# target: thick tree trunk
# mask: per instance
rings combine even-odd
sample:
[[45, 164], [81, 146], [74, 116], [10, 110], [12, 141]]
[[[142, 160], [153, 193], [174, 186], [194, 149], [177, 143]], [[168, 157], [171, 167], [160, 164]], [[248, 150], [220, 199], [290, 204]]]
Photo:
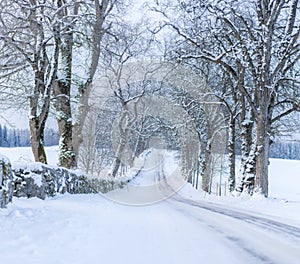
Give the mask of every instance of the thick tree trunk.
[[268, 120], [268, 116], [267, 109], [261, 109], [257, 119], [257, 128], [256, 139], [257, 143], [256, 156], [256, 171], [255, 188], [255, 192], [260, 193], [266, 197], [268, 196], [268, 170], [269, 158], [270, 136], [270, 129]]
[[229, 125], [228, 146], [228, 150], [229, 176], [228, 180], [229, 186], [229, 191], [232, 192], [235, 188], [235, 181], [236, 183], [235, 176], [236, 157], [235, 144], [236, 140], [235, 133], [235, 120], [233, 116], [230, 117]]
[[[72, 64], [73, 54], [73, 47], [74, 43], [73, 38], [73, 24], [63, 25], [66, 26], [66, 33], [57, 37], [57, 41], [62, 45], [59, 46], [60, 50], [62, 69], [60, 73], [60, 77], [56, 80], [53, 91], [55, 99], [54, 101], [54, 105], [56, 109], [56, 117], [59, 130], [60, 137], [59, 146], [59, 165], [68, 168], [75, 168], [77, 165], [72, 141], [73, 137], [72, 130], [72, 117], [71, 102], [70, 98], [71, 94]], [[77, 16], [79, 6], [75, 5], [72, 13], [68, 15], [68, 8], [65, 6], [63, 6], [64, 2], [59, 0], [57, 3], [60, 10], [59, 14], [62, 20], [70, 15]]]
[[68, 168], [72, 168], [76, 167], [76, 163], [75, 154], [73, 150], [72, 133], [72, 117], [70, 101], [69, 96], [70, 98], [69, 90], [67, 86], [62, 81], [58, 81], [53, 90], [54, 92], [55, 99], [56, 117], [59, 130], [60, 137], [59, 146], [59, 165]]
[[253, 113], [251, 109], [247, 109], [244, 98], [242, 98], [241, 103], [242, 110], [241, 117], [241, 142], [242, 140], [241, 149], [241, 158], [240, 173], [239, 171], [240, 177], [239, 182], [235, 190], [240, 193], [245, 192], [249, 194], [253, 193], [254, 186], [255, 170], [255, 154], [256, 146], [253, 140], [253, 135], [252, 135], [254, 123], [253, 118]]
[[210, 142], [207, 142], [205, 152], [203, 156], [205, 157], [201, 160], [201, 168], [202, 186], [202, 190], [208, 193], [212, 192], [211, 191], [211, 166], [211, 146]]
[[32, 117], [29, 119], [30, 135], [31, 146], [35, 161], [47, 164], [47, 160], [45, 151], [44, 146], [44, 126], [39, 126], [39, 121], [37, 117]]
[[201, 173], [200, 173], [202, 181], [201, 186], [203, 191], [208, 192], [209, 192], [210, 187], [209, 189], [210, 184], [209, 173], [208, 175], [207, 171], [206, 167], [207, 169], [205, 158], [201, 160], [200, 169], [201, 167]]

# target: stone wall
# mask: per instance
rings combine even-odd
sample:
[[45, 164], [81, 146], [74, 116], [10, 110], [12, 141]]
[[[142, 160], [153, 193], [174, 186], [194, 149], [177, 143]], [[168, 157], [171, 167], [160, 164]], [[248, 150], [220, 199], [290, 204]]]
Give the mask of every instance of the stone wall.
[[71, 194], [92, 193], [105, 193], [114, 189], [121, 188], [127, 183], [114, 179], [91, 179], [77, 172], [62, 168], [54, 167], [38, 163], [34, 163], [32, 164], [26, 164], [13, 169], [14, 183], [14, 190], [13, 195], [17, 197], [36, 197], [44, 199], [48, 196], [54, 196], [58, 193], [64, 193], [66, 192]]

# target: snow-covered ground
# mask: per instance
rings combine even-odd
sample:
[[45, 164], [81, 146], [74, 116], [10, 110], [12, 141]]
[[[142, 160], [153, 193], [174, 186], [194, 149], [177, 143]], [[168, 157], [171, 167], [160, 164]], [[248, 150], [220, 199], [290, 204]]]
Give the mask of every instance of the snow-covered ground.
[[[146, 169], [135, 178], [131, 185], [121, 190], [117, 190], [106, 196], [93, 194], [85, 195], [60, 195], [43, 201], [35, 198], [29, 199], [14, 199], [7, 209], [0, 210], [0, 264], [29, 263], [75, 263], [181, 263], [250, 263], [298, 264], [300, 259], [300, 161], [271, 160], [270, 171], [270, 199], [244, 196], [238, 198], [210, 196], [195, 190], [189, 184], [181, 185], [179, 191], [166, 200], [170, 193], [165, 183], [172, 183], [176, 164], [172, 164], [172, 155], [167, 155], [160, 164], [154, 152], [147, 156]], [[150, 187], [161, 191], [161, 196], [152, 196], [152, 203], [148, 202], [148, 206], [133, 206], [125, 201], [134, 201], [142, 197], [133, 193], [135, 191]], [[0, 153], [7, 156], [14, 161], [23, 161], [31, 157], [25, 149], [0, 149]], [[47, 148], [49, 154], [55, 156], [57, 149]]]
[[[9, 158], [9, 159], [13, 164], [16, 163], [21, 163], [26, 162], [31, 163], [29, 162], [34, 162], [34, 157], [30, 147], [26, 147], [6, 148], [0, 147], [0, 154], [1, 154]], [[49, 147], [45, 147], [45, 149], [47, 156], [47, 160], [48, 164], [53, 165], [57, 165], [58, 157], [58, 150], [59, 152], [58, 146], [53, 146]]]

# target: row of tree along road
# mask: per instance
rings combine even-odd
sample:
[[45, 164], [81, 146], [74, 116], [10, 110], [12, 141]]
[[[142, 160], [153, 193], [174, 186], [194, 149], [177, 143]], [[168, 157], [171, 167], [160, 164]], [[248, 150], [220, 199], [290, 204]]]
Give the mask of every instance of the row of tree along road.
[[[268, 194], [268, 166], [271, 146], [277, 136], [296, 129], [299, 125], [295, 117], [300, 109], [299, 68], [300, 42], [299, 0], [278, 1], [274, 0], [217, 0], [151, 1], [143, 8], [144, 15], [139, 21], [128, 18], [133, 15], [133, 4], [125, 1], [111, 0], [80, 1], [76, 0], [30, 0], [26, 1], [6, 0], [0, 2], [0, 84], [4, 107], [23, 106], [29, 110], [29, 120], [31, 147], [36, 161], [48, 163], [44, 148], [45, 123], [51, 110], [55, 113], [59, 130], [60, 140], [59, 165], [69, 168], [80, 166], [80, 146], [110, 156], [112, 160], [104, 163], [112, 167], [113, 176], [123, 166], [121, 157], [127, 143], [135, 150], [131, 154], [133, 158], [149, 145], [149, 135], [162, 135], [169, 138], [175, 138], [180, 126], [174, 127], [161, 116], [136, 120], [134, 105], [144, 102], [139, 98], [155, 94], [169, 98], [173, 104], [183, 109], [189, 117], [190, 123], [201, 137], [198, 144], [198, 163], [185, 162], [185, 166], [192, 167], [194, 172], [189, 171], [187, 177], [210, 177], [202, 171], [207, 163], [212, 163], [212, 141], [218, 134], [211, 131], [213, 118], [202, 117], [210, 111], [214, 115], [216, 108], [206, 108], [195, 100], [195, 94], [185, 93], [187, 86], [175, 91], [172, 83], [162, 79], [158, 82], [151, 81], [151, 67], [142, 80], [122, 79], [126, 64], [148, 58], [166, 62], [186, 69], [187, 80], [190, 72], [200, 77], [210, 89], [202, 90], [203, 82], [198, 85], [202, 97], [218, 103], [218, 111], [222, 113], [223, 121], [228, 137], [226, 141], [229, 160], [229, 191]], [[93, 126], [88, 121], [90, 96], [94, 87], [102, 80], [99, 75], [107, 77], [106, 90], [98, 100], [103, 107], [95, 131], [100, 130], [108, 135], [88, 141], [85, 126]], [[117, 148], [106, 140], [111, 131], [110, 125], [119, 111], [123, 113], [118, 126], [125, 134], [120, 134], [121, 139]], [[236, 164], [237, 148], [241, 154], [240, 179], [236, 180]], [[131, 140], [142, 134], [144, 143]], [[166, 142], [173, 149], [178, 148], [175, 141]], [[202, 190], [209, 191], [202, 178]], [[95, 160], [85, 160], [89, 167]], [[189, 150], [183, 150], [185, 156]]]

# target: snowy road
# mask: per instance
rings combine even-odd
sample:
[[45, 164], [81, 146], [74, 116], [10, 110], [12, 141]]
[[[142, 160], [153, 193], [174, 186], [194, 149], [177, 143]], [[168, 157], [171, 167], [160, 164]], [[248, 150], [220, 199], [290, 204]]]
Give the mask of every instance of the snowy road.
[[[209, 231], [211, 234], [207, 237], [221, 236], [222, 245], [229, 243], [229, 247], [225, 251], [235, 252], [242, 255], [247, 260], [238, 263], [300, 263], [300, 228], [292, 225], [268, 218], [252, 214], [246, 211], [237, 211], [221, 205], [187, 199], [181, 196], [180, 192], [174, 193], [174, 188], [168, 182], [174, 183], [164, 170], [168, 170], [168, 157], [162, 158], [162, 153], [153, 151], [152, 156], [146, 160], [147, 165], [150, 169], [142, 171], [138, 178], [133, 181], [133, 186], [129, 186], [126, 191], [116, 192], [119, 196], [112, 195], [111, 198], [121, 202], [137, 204], [136, 200], [144, 202], [143, 195], [137, 191], [137, 186], [141, 188], [142, 192], [147, 191], [142, 187], [153, 187], [146, 190], [153, 193], [152, 199], [158, 199], [160, 193], [162, 199], [169, 197], [161, 202], [177, 212], [188, 221], [195, 223], [199, 223], [199, 227], [204, 227], [203, 233]], [[215, 240], [216, 247], [220, 240]], [[179, 189], [181, 183], [175, 186]], [[149, 193], [146, 197], [149, 198]]]
[[[57, 264], [111, 263], [116, 264], [122, 263], [139, 264], [181, 264], [206, 263], [219, 264], [262, 264], [266, 263], [283, 264], [300, 264], [300, 228], [278, 218], [274, 219], [270, 217], [244, 210], [233, 209], [228, 206], [188, 199], [184, 194], [184, 189], [191, 193], [196, 191], [184, 186], [182, 190], [171, 197], [147, 206], [138, 206], [126, 205], [115, 202], [109, 199], [124, 199], [123, 203], [135, 201], [140, 197], [143, 203], [150, 200], [150, 190], [154, 191], [153, 198], [157, 199], [160, 191], [164, 195], [169, 195], [169, 191], [165, 184], [165, 174], [167, 170], [162, 171], [162, 166], [154, 166], [152, 171], [148, 170], [142, 173], [134, 180], [133, 185], [121, 190], [114, 191], [109, 198], [94, 194], [86, 195], [61, 195], [44, 201], [37, 199], [15, 199], [13, 204], [6, 209], [0, 211], [0, 264], [7, 264]], [[160, 184], [154, 184], [155, 188], [149, 186], [160, 179]], [[146, 195], [141, 195], [141, 190], [146, 190]], [[144, 188], [139, 188], [144, 184]]]
[[232, 210], [211, 204], [200, 202], [191, 201], [176, 195], [172, 199], [168, 200], [172, 207], [187, 217], [204, 225], [213, 233], [219, 234], [231, 244], [231, 250], [239, 250], [243, 252], [244, 258], [247, 254], [249, 258], [248, 263], [252, 263], [251, 260], [255, 263], [299, 263], [300, 257], [300, 228], [269, 219], [237, 211]]
[[67, 263], [117, 263], [213, 263], [238, 264], [243, 263], [256, 264], [265, 263], [288, 264], [298, 264], [300, 257], [300, 247], [299, 228], [289, 226], [279, 222], [238, 212], [217, 206], [188, 200], [179, 196], [148, 206], [123, 206], [97, 195], [64, 195], [44, 201], [36, 199], [19, 199], [6, 210], [0, 211], [1, 224], [0, 259], [1, 264], [34, 263]]

